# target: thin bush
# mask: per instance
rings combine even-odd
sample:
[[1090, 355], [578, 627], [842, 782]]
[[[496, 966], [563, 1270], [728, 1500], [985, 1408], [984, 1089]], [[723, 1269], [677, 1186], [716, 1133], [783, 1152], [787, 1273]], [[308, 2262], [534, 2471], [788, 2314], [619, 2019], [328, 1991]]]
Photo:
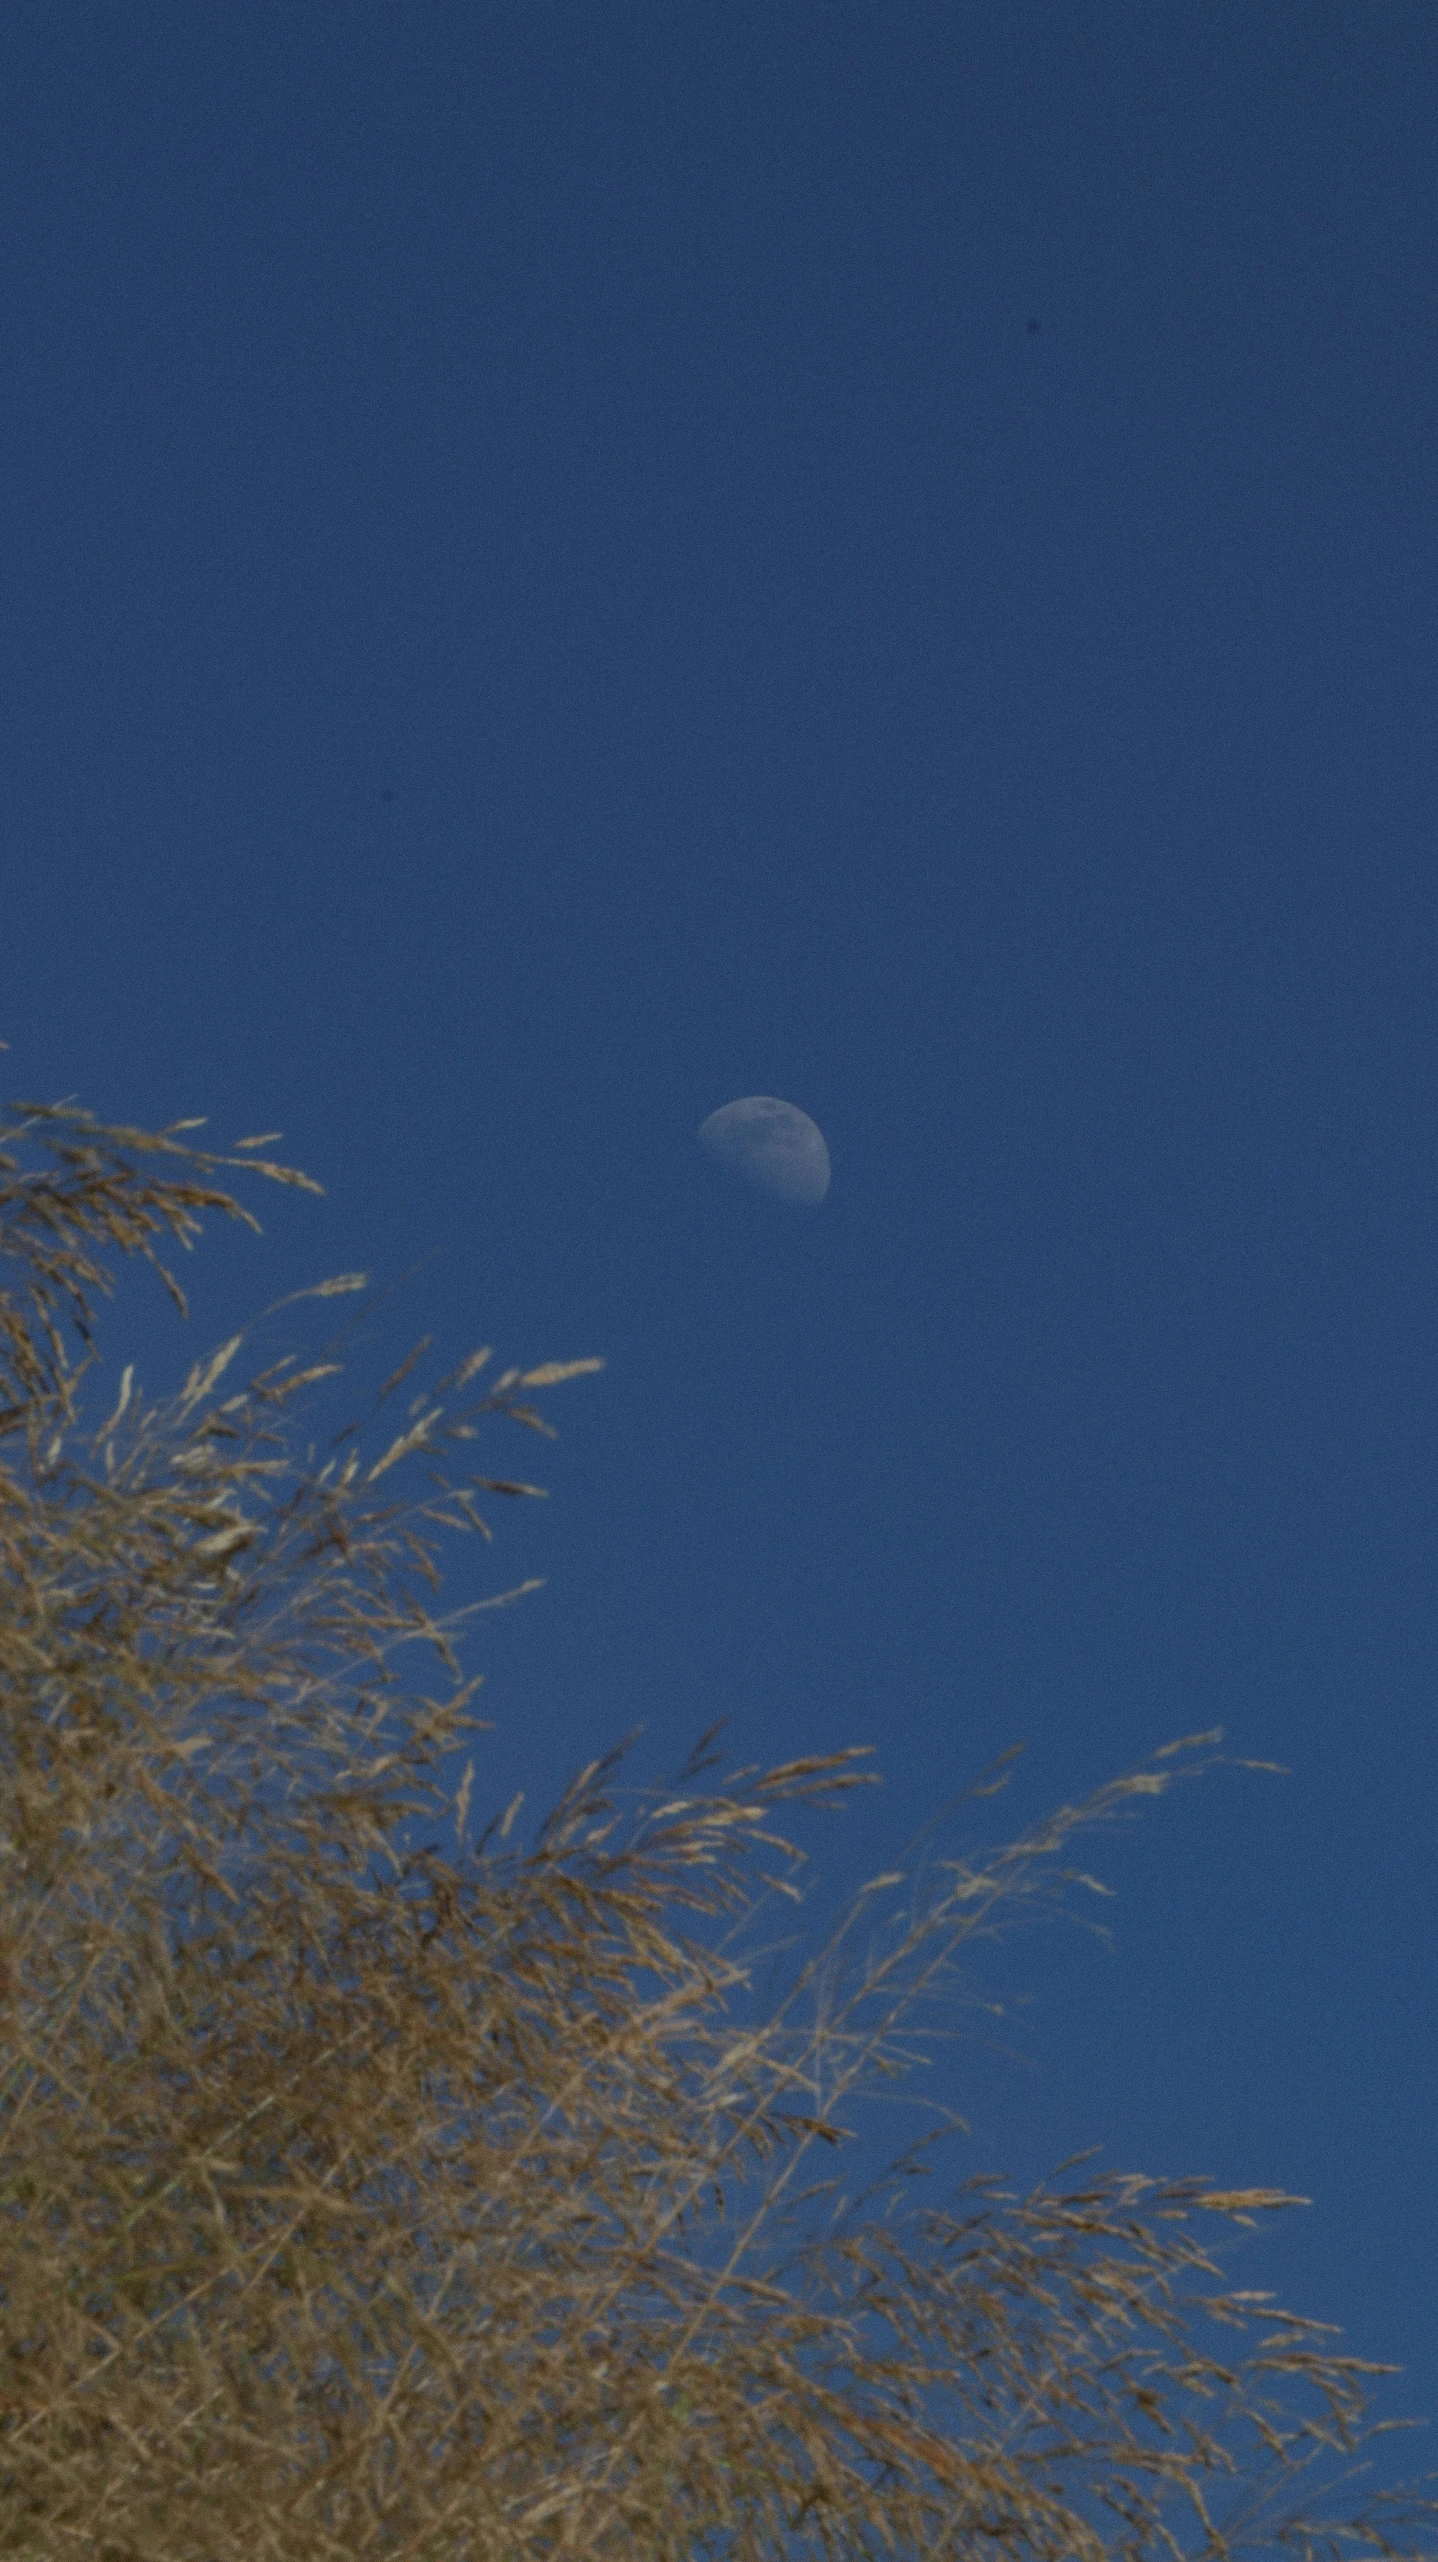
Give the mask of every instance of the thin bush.
[[628, 1789], [618, 1752], [590, 1765], [528, 1843], [508, 1814], [475, 1831], [473, 1758], [453, 1799], [440, 1774], [479, 1723], [459, 1648], [469, 1612], [441, 1610], [440, 1556], [451, 1532], [488, 1536], [487, 1504], [534, 1489], [471, 1465], [494, 1428], [550, 1429], [536, 1400], [594, 1361], [494, 1373], [477, 1351], [365, 1444], [353, 1431], [316, 1457], [298, 1421], [334, 1356], [242, 1371], [238, 1336], [152, 1406], [126, 1370], [100, 1425], [83, 1423], [80, 1394], [114, 1260], [192, 1244], [206, 1212], [251, 1218], [221, 1179], [306, 1180], [247, 1141], [216, 1157], [189, 1134], [106, 1128], [74, 1108], [17, 1106], [0, 1151], [0, 2329], [0, 2554], [113, 2562], [530, 2562], [530, 2557], [1048, 2556], [1419, 2553], [1432, 2504], [1361, 2492], [1371, 2366], [1341, 2353], [1331, 2332], [1226, 2283], [1210, 2236], [1281, 2208], [1282, 2194], [1094, 2173], [1025, 2196], [973, 2182], [938, 2208], [913, 2206], [921, 2146], [882, 2188], [850, 2200], [831, 2176], [853, 2111], [913, 2067], [912, 2027], [953, 2014], [964, 1958], [1009, 1917], [1078, 1888], [1069, 1846], [1211, 1760], [1215, 1738], [1192, 1738], [998, 1850], [916, 1860], [874, 1881], [767, 2013], [752, 1993], [760, 1924], [775, 1895], [798, 1896], [785, 1807], [841, 1801], [865, 1777], [852, 1751], [720, 1776], [711, 1736], [671, 1786]]

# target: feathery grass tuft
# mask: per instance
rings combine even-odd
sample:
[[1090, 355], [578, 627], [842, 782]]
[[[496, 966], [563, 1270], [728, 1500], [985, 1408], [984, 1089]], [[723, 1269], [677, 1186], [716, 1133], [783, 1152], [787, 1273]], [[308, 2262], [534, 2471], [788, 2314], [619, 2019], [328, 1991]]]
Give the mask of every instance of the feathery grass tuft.
[[[86, 1428], [78, 1399], [113, 1258], [193, 1245], [206, 1211], [254, 1221], [216, 1176], [308, 1181], [258, 1153], [276, 1134], [207, 1155], [183, 1134], [105, 1127], [73, 1107], [23, 1106], [0, 1148], [0, 1864], [0, 2553], [35, 2562], [534, 2562], [814, 2556], [1046, 2557], [1414, 2554], [1433, 2550], [1431, 2501], [1362, 2494], [1372, 2366], [1319, 2325], [1226, 2282], [1214, 2238], [1288, 2207], [1283, 2192], [1095, 2172], [1021, 2196], [985, 2179], [915, 2207], [932, 2138], [858, 2198], [838, 2181], [853, 2113], [917, 2066], [912, 2035], [953, 2021], [970, 1955], [1008, 1921], [1099, 1885], [1069, 1861], [1079, 1835], [1124, 1818], [1217, 1758], [1218, 1736], [1191, 1737], [999, 1848], [942, 1858], [932, 1843], [870, 1883], [767, 2014], [752, 1999], [760, 1929], [773, 1895], [799, 1892], [785, 1808], [841, 1804], [870, 1778], [854, 1750], [722, 1773], [711, 1734], [668, 1786], [629, 1788], [622, 1747], [593, 1761], [527, 1843], [515, 1837], [518, 1800], [470, 1838], [475, 1759], [451, 1800], [439, 1767], [480, 1726], [460, 1642], [479, 1604], [441, 1607], [445, 1538], [490, 1529], [478, 1499], [543, 1490], [463, 1465], [469, 1445], [510, 1423], [551, 1430], [531, 1398], [601, 1366], [591, 1359], [503, 1371], [479, 1394], [488, 1349], [465, 1359], [370, 1453], [353, 1429], [317, 1461], [299, 1436], [304, 1393], [338, 1366], [328, 1355], [245, 1371], [239, 1335], [152, 1404], [127, 1370], [104, 1423]], [[417, 1819], [455, 1827], [457, 1855], [406, 1847]]]

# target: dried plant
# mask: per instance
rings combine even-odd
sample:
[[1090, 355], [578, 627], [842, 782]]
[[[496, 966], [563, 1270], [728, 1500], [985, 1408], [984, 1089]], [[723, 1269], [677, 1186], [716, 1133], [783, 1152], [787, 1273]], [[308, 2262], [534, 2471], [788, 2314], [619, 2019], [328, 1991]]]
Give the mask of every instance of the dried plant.
[[[452, 1802], [439, 1766], [479, 1723], [458, 1648], [469, 1611], [440, 1611], [439, 1559], [450, 1531], [486, 1533], [485, 1500], [537, 1491], [466, 1465], [481, 1431], [548, 1427], [534, 1399], [596, 1361], [489, 1375], [487, 1351], [466, 1359], [367, 1450], [350, 1431], [320, 1461], [299, 1437], [302, 1400], [337, 1363], [286, 1356], [236, 1385], [239, 1336], [152, 1406], [126, 1371], [104, 1424], [85, 1427], [77, 1394], [114, 1258], [191, 1245], [206, 1211], [249, 1218], [219, 1177], [305, 1182], [249, 1140], [215, 1157], [188, 1134], [105, 1128], [73, 1108], [17, 1106], [0, 1151], [0, 1979], [0, 2552], [35, 2562], [462, 2562], [788, 2556], [1054, 2557], [1428, 2551], [1431, 2503], [1360, 2494], [1370, 2377], [1323, 2328], [1226, 2284], [1209, 2235], [1281, 2208], [1281, 2193], [1096, 2175], [1024, 2196], [973, 2183], [940, 2209], [911, 2206], [924, 2147], [858, 2198], [814, 2173], [847, 2145], [846, 2117], [916, 2063], [909, 2033], [964, 1997], [958, 1965], [1008, 1918], [1079, 1888], [1069, 1846], [1211, 1760], [1216, 1737], [1192, 1738], [1001, 1849], [942, 1858], [933, 1843], [872, 1884], [767, 2014], [752, 1993], [758, 1930], [775, 1894], [798, 1896], [784, 1807], [842, 1800], [864, 1777], [852, 1752], [719, 1776], [710, 1737], [670, 1788], [623, 1789], [618, 1752], [590, 1766], [527, 1845], [509, 1812], [472, 1838], [473, 1759]], [[455, 1827], [456, 1856], [412, 1841], [426, 1823]]]

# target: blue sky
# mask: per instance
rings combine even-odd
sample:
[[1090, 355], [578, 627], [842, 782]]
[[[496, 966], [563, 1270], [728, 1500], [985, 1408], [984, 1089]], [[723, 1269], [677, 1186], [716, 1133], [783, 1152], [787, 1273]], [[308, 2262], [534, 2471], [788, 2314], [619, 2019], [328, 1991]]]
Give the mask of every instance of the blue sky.
[[[580, 1762], [642, 1720], [646, 1772], [726, 1715], [735, 1759], [876, 1744], [887, 1785], [813, 1836], [830, 1895], [873, 1873], [947, 1792], [1022, 1739], [1012, 1821], [1085, 1790], [1173, 1735], [1213, 1725], [1290, 1777], [1218, 1776], [1093, 1853], [1119, 1894], [1112, 1955], [1076, 1935], [1021, 1942], [999, 1971], [1031, 1994], [1018, 2063], [961, 2051], [939, 2081], [975, 2127], [965, 2165], [1037, 2175], [1089, 2142], [1121, 2165], [1285, 2185], [1317, 2202], [1242, 2265], [1408, 2372], [1402, 2407], [1438, 2410], [1431, 2209], [1435, 2051], [1435, 788], [1438, 17], [1422, 4], [723, 7], [11, 4], [0, 23], [4, 1089], [154, 1122], [205, 1112], [217, 1141], [276, 1127], [327, 1197], [261, 1202], [268, 1234], [204, 1247], [189, 1339], [142, 1321], [152, 1385], [282, 1290], [355, 1266], [404, 1283], [381, 1339], [609, 1363], [556, 1400], [551, 1487], [455, 1585], [551, 1579], [475, 1648], [495, 1729], [476, 1794], [545, 1803]], [[799, 1213], [726, 1185], [695, 1139], [705, 1115], [754, 1091], [793, 1099], [825, 1132], [834, 1176], [822, 1207]]]

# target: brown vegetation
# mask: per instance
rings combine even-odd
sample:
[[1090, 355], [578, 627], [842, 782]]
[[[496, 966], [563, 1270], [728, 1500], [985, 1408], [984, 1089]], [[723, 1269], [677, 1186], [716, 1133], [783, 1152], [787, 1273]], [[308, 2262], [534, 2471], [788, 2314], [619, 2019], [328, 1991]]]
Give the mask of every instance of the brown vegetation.
[[[861, 1781], [853, 1753], [719, 1776], [709, 1742], [665, 1790], [622, 1790], [618, 1755], [590, 1767], [527, 1846], [505, 1818], [471, 1840], [472, 1762], [452, 1804], [437, 1771], [477, 1722], [436, 1560], [451, 1529], [486, 1533], [485, 1501], [533, 1490], [465, 1467], [481, 1429], [547, 1426], [534, 1400], [590, 1362], [493, 1375], [477, 1352], [366, 1451], [353, 1432], [317, 1460], [298, 1437], [300, 1401], [335, 1364], [284, 1359], [237, 1385], [238, 1337], [155, 1406], [125, 1376], [100, 1427], [82, 1425], [79, 1395], [110, 1257], [190, 1244], [206, 1210], [248, 1218], [219, 1178], [305, 1181], [246, 1142], [217, 1158], [187, 1135], [103, 1128], [76, 1110], [18, 1106], [0, 1156], [0, 2150], [0, 2552], [36, 2562], [437, 2562], [721, 2556], [1087, 2557], [1427, 2551], [1426, 2505], [1359, 2497], [1368, 2377], [1325, 2330], [1225, 2284], [1207, 2236], [1282, 2206], [1280, 2194], [1094, 2175], [1022, 2197], [985, 2183], [918, 2210], [912, 2157], [883, 2194], [846, 2202], [830, 2179], [854, 2105], [908, 2068], [910, 2027], [957, 1999], [956, 1962], [1012, 1914], [1070, 1890], [1069, 1844], [1211, 1759], [1213, 1738], [1190, 1739], [1010, 1845], [878, 1877], [768, 2016], [756, 2010], [749, 1974], [765, 1903], [796, 1888], [783, 1808], [842, 1797]], [[404, 1848], [418, 1816], [458, 1823], [458, 1858]]]

